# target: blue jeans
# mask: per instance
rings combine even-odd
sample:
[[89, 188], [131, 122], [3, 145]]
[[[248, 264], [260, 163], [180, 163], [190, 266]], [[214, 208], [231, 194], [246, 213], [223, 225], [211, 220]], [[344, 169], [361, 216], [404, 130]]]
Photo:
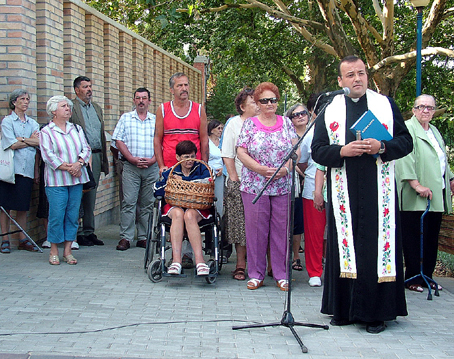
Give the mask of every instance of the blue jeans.
[[80, 185], [52, 187], [45, 187], [45, 189], [49, 204], [48, 231], [47, 236], [47, 240], [52, 243], [62, 243], [66, 241], [75, 241], [77, 234], [80, 204], [81, 202], [83, 184], [78, 184]]

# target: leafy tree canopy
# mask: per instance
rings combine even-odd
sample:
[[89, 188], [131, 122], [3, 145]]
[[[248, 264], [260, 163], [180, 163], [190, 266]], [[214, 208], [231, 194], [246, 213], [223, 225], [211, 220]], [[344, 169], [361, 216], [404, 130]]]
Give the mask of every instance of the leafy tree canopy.
[[[416, 29], [416, 12], [408, 1], [396, 0], [278, 0], [127, 0], [105, 1], [93, 0], [87, 2], [105, 14], [186, 61], [191, 62], [197, 54], [209, 56], [212, 64], [210, 101], [207, 106], [209, 114], [219, 119], [234, 110], [232, 103], [236, 93], [245, 85], [255, 86], [261, 81], [271, 81], [277, 84], [282, 93], [288, 95], [289, 102], [307, 99], [310, 93], [337, 88], [337, 64], [340, 58], [354, 53], [364, 59], [370, 71], [370, 86], [387, 95], [393, 96], [404, 111], [411, 108], [415, 93]], [[433, 0], [424, 10], [423, 41], [423, 93], [434, 94], [440, 106], [447, 109], [441, 120], [451, 119], [452, 105], [454, 42], [454, 0]]]

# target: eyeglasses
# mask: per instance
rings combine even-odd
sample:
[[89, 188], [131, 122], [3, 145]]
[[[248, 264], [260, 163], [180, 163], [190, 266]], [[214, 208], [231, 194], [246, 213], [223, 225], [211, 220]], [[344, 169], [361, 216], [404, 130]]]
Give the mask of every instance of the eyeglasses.
[[182, 155], [179, 157], [183, 160], [186, 160], [195, 159], [196, 157], [195, 153], [194, 155], [190, 155], [188, 154], [186, 155]]
[[303, 111], [291, 114], [289, 117], [292, 121], [293, 118], [302, 117], [308, 115], [308, 112], [305, 110], [303, 110]]
[[275, 98], [265, 98], [257, 100], [262, 104], [264, 104], [262, 105], [268, 104], [268, 102], [271, 102], [271, 104], [274, 104], [278, 102], [278, 99], [274, 97]]
[[429, 111], [433, 111], [435, 110], [435, 106], [428, 106], [422, 105], [418, 105], [413, 108], [421, 111], [424, 111], [426, 109]]

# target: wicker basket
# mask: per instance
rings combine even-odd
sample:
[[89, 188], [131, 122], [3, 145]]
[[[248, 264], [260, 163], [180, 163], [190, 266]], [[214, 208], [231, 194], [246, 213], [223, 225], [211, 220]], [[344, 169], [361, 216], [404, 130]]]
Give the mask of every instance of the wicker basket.
[[447, 253], [454, 254], [454, 215], [443, 215], [443, 217], [439, 234], [439, 240], [438, 244], [439, 250]]
[[[172, 206], [176, 206], [184, 208], [198, 209], [200, 210], [212, 208], [214, 201], [214, 181], [210, 181], [209, 183], [195, 183], [190, 181], [186, 181], [173, 177], [173, 171], [178, 165], [187, 160], [183, 160], [174, 165], [170, 171], [165, 190], [165, 201]], [[213, 174], [209, 166], [204, 161], [196, 159], [191, 159], [191, 161], [200, 162], [208, 168], [212, 180]]]

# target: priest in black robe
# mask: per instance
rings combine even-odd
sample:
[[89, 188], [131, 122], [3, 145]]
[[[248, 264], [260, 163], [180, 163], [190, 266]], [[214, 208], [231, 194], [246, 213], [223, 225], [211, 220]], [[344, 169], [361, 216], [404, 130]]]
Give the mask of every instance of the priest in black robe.
[[[346, 325], [354, 323], [365, 323], [368, 333], [379, 333], [386, 328], [385, 322], [407, 314], [404, 285], [401, 233], [393, 168], [395, 160], [405, 156], [412, 150], [413, 144], [398, 107], [392, 99], [367, 89], [368, 77], [364, 62], [356, 56], [349, 56], [340, 61], [338, 82], [341, 87], [349, 87], [349, 96], [337, 95], [316, 124], [312, 146], [312, 154], [314, 161], [327, 167], [327, 189], [328, 199], [327, 214], [328, 234], [324, 288], [321, 312], [332, 316], [331, 325]], [[391, 140], [381, 141], [371, 138], [358, 138], [349, 128], [369, 109], [393, 136]]]

